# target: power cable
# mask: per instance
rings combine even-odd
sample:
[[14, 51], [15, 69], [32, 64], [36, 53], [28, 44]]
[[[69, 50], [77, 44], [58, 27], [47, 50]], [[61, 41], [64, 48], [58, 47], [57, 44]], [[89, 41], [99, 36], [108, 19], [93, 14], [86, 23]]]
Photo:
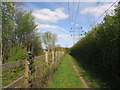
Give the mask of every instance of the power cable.
[[77, 9], [75, 18], [74, 25], [75, 27], [77, 17], [78, 15], [78, 13], [80, 5], [80, 0], [79, 1], [79, 3]]
[[115, 6], [115, 3], [119, 0], [117, 0], [106, 10], [105, 11], [105, 12], [99, 16], [95, 22], [96, 22], [109, 10], [114, 4]]

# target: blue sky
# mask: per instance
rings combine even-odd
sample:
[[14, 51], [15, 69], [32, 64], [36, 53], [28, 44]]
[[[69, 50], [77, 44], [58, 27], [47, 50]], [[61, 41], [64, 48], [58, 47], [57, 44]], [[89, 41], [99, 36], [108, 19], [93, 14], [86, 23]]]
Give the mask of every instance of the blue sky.
[[[58, 44], [64, 47], [66, 46], [70, 47], [74, 44], [73, 39], [73, 37], [71, 37], [70, 28], [81, 27], [83, 28], [81, 30], [88, 32], [87, 31], [91, 30], [91, 25], [95, 25], [96, 24], [94, 23], [101, 14], [104, 13], [107, 8], [110, 7], [113, 2], [80, 2], [80, 6], [79, 7], [78, 12], [76, 16], [76, 14], [79, 3], [79, 2], [69, 2], [69, 9], [68, 6], [68, 2], [24, 2], [22, 6], [24, 9], [28, 10], [32, 10], [35, 17], [35, 21], [38, 25], [38, 32], [42, 32], [51, 31], [53, 33], [57, 34], [58, 39], [56, 44]], [[96, 23], [97, 23], [101, 22], [103, 17], [101, 17]], [[114, 8], [113, 6], [107, 13], [111, 13], [111, 9], [112, 11]], [[76, 42], [80, 39], [78, 38], [80, 37], [76, 36]], [[75, 21], [75, 17], [77, 16], [76, 21], [76, 24]], [[79, 33], [76, 32], [77, 36]], [[75, 31], [81, 31], [79, 30], [75, 29], [77, 30]]]

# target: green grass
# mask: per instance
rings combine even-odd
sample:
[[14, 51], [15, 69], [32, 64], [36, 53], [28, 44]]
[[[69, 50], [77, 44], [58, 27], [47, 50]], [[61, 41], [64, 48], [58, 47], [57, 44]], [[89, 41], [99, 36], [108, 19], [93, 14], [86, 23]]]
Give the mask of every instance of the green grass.
[[80, 80], [79, 79], [79, 78], [74, 70], [74, 68], [73, 68], [71, 63], [69, 59], [69, 55], [68, 54], [64, 56], [61, 60], [58, 68], [53, 74], [52, 80], [50, 81], [49, 82], [47, 86], [47, 88], [83, 88], [83, 86]]

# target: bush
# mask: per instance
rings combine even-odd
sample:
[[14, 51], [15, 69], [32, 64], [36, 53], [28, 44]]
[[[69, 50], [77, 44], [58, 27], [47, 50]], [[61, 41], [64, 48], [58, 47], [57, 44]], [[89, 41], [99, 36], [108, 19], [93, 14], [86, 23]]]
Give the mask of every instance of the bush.
[[17, 46], [13, 48], [12, 47], [8, 55], [8, 60], [3, 61], [5, 62], [5, 63], [19, 60], [22, 60], [26, 58], [26, 54], [27, 52], [24, 48], [23, 50], [21, 46]]

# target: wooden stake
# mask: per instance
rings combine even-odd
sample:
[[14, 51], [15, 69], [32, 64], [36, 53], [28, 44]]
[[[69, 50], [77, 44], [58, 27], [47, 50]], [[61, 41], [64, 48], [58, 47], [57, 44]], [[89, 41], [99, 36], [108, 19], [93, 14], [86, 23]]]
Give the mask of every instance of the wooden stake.
[[52, 63], [54, 63], [54, 58], [55, 60], [54, 55], [54, 51], [52, 51]]
[[56, 57], [56, 61], [58, 59], [57, 56], [57, 50], [55, 53], [56, 55], [55, 54]]
[[46, 63], [48, 64], [48, 51], [45, 52]]
[[28, 80], [27, 80], [29, 73], [29, 65], [28, 67], [29, 61], [27, 60], [25, 60], [25, 75], [24, 73], [25, 77], [24, 75], [25, 79], [25, 86], [28, 87]]

